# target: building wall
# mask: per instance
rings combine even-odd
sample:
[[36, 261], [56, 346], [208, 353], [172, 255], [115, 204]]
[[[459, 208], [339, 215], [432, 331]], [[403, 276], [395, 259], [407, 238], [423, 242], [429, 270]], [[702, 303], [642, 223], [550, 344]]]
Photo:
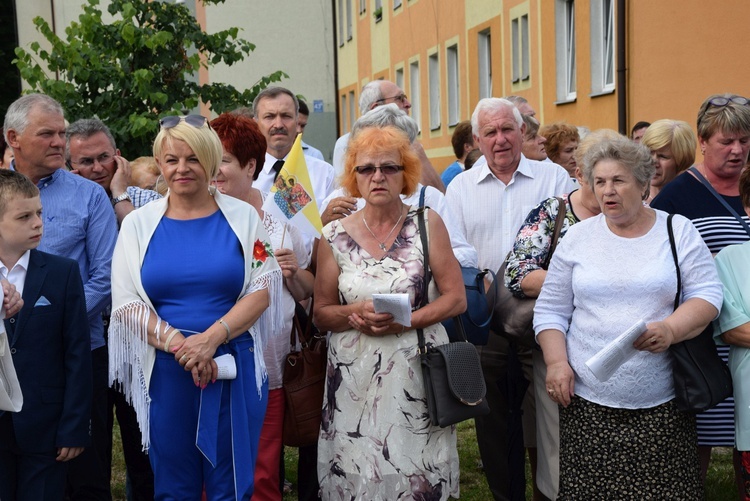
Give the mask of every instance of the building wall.
[[[408, 64], [420, 61], [420, 109], [421, 141], [435, 166], [440, 170], [451, 162], [450, 139], [453, 129], [447, 122], [445, 47], [455, 43], [459, 45], [460, 101], [460, 119], [468, 120], [480, 96], [479, 36], [489, 30], [491, 37], [492, 96], [517, 94], [529, 100], [543, 124], [561, 121], [594, 129], [618, 127], [618, 93], [625, 92], [627, 128], [639, 120], [654, 121], [661, 118], [682, 119], [694, 126], [698, 106], [709, 94], [727, 92], [749, 95], [750, 65], [742, 64], [743, 49], [750, 46], [744, 34], [750, 14], [750, 2], [739, 0], [708, 2], [701, 0], [626, 0], [626, 89], [615, 88], [602, 92], [592, 68], [592, 61], [599, 61], [592, 48], [599, 39], [595, 32], [603, 0], [575, 0], [576, 97], [568, 102], [558, 96], [558, 21], [564, 0], [402, 0], [400, 7], [393, 9], [394, 0], [383, 0], [383, 20], [376, 23], [371, 16], [376, 0], [367, 0], [368, 15], [361, 16], [355, 26], [352, 40], [339, 47], [340, 62], [357, 56], [357, 61], [339, 72], [339, 94], [349, 92], [375, 78], [386, 78], [395, 81], [398, 69], [404, 70], [404, 91], [413, 100]], [[513, 82], [513, 20], [528, 15], [529, 77]], [[441, 76], [441, 127], [430, 131], [429, 110], [428, 57], [436, 52], [440, 55]], [[616, 11], [617, 0], [612, 0], [612, 8]], [[335, 1], [345, 7], [347, 0]], [[360, 0], [351, 0], [357, 7]]]

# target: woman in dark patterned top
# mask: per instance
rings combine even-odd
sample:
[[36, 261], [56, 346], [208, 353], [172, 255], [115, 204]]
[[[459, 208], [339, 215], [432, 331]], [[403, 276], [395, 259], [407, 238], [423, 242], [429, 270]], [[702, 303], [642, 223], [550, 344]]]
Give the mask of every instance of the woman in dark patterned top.
[[[698, 114], [697, 127], [700, 148], [704, 158], [695, 168], [701, 177], [705, 178], [722, 199], [738, 214], [745, 214], [739, 194], [739, 178], [746, 164], [750, 150], [750, 100], [733, 94], [711, 95], [701, 106]], [[741, 243], [749, 240], [750, 236], [743, 226], [703, 184], [696, 173], [691, 169], [668, 183], [651, 203], [651, 207], [671, 213], [681, 214], [691, 220], [714, 255], [728, 245]], [[713, 409], [697, 416], [699, 452], [701, 460], [702, 475], [705, 480], [712, 446], [734, 446], [734, 400], [730, 397]], [[735, 471], [738, 487], [741, 487], [738, 456], [735, 450]], [[721, 356], [727, 360], [728, 347], [718, 347]]]

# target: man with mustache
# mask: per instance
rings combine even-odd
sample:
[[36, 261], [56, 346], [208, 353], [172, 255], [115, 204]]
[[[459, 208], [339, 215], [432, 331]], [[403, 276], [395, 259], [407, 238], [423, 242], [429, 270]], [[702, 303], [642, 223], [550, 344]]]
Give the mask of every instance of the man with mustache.
[[[267, 147], [264, 166], [252, 186], [267, 194], [292, 147], [297, 135], [297, 126], [299, 105], [296, 96], [288, 89], [276, 86], [267, 88], [260, 92], [253, 102], [253, 113], [260, 130], [266, 139]], [[334, 188], [334, 171], [331, 165], [319, 159], [305, 155], [305, 159], [311, 183], [318, 206]]]

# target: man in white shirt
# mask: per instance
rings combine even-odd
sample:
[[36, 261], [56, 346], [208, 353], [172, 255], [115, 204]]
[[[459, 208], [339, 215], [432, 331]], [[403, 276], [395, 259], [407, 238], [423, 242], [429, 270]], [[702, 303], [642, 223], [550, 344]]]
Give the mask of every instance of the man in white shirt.
[[[281, 87], [268, 87], [259, 93], [253, 103], [253, 111], [255, 119], [267, 142], [267, 147], [264, 166], [252, 186], [263, 192], [268, 193], [282, 165], [293, 145], [297, 135], [297, 125], [299, 104], [295, 95], [288, 89]], [[333, 189], [334, 177], [333, 167], [324, 161], [305, 155], [305, 161], [318, 207]]]
[[[456, 177], [449, 186], [446, 195], [448, 206], [470, 245], [474, 246], [478, 254], [479, 268], [497, 271], [512, 247], [519, 228], [531, 209], [546, 198], [568, 192], [571, 188], [569, 174], [557, 165], [529, 160], [522, 155], [523, 136], [525, 128], [520, 112], [510, 101], [498, 98], [486, 98], [479, 102], [471, 118], [473, 133], [481, 150], [487, 161]], [[508, 471], [515, 464], [509, 457], [509, 416], [520, 413], [519, 402], [509, 401], [511, 394], [524, 396], [525, 383], [518, 384], [518, 371], [509, 370], [514, 364], [516, 349], [500, 336], [491, 335], [488, 344], [479, 349], [488, 390], [487, 397], [492, 413], [476, 419], [477, 437], [486, 477], [495, 500], [516, 499], [520, 492], [523, 499], [524, 482]], [[532, 448], [535, 443], [535, 429], [533, 407], [533, 392], [527, 392], [524, 404], [524, 442]], [[531, 352], [519, 353], [527, 380], [531, 382]], [[536, 450], [529, 450], [533, 458]]]

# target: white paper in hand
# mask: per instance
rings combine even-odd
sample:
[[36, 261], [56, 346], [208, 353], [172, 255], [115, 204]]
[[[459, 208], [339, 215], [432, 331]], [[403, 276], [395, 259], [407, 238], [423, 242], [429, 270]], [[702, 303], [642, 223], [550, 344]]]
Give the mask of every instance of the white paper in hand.
[[407, 327], [411, 326], [411, 303], [409, 294], [402, 293], [400, 294], [373, 294], [373, 305], [376, 313], [388, 313], [392, 315], [394, 322], [403, 325]]
[[634, 341], [643, 333], [647, 330], [644, 321], [640, 320], [620, 335], [587, 361], [585, 364], [600, 381], [605, 382], [626, 362], [639, 351], [633, 347]]
[[236, 363], [234, 357], [228, 353], [214, 358], [218, 368], [217, 380], [232, 380], [236, 378], [237, 372]]

